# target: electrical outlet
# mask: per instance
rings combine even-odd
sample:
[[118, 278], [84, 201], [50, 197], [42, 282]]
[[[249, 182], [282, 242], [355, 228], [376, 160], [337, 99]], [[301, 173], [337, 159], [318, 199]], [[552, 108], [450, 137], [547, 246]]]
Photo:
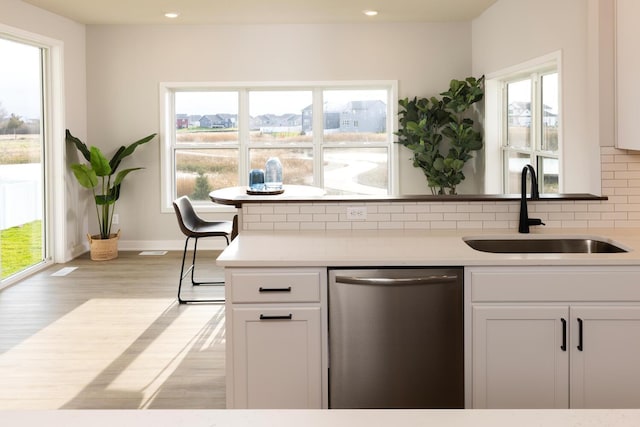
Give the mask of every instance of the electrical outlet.
[[348, 220], [366, 220], [367, 216], [367, 208], [363, 206], [359, 207], [347, 207], [346, 212], [346, 216]]
[[113, 224], [115, 225], [119, 224], [119, 215], [117, 214], [113, 214], [112, 221]]

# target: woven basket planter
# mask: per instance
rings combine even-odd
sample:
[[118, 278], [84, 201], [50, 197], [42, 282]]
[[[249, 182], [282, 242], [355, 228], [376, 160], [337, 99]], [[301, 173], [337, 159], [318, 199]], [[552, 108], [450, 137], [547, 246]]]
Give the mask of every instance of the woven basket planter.
[[114, 259], [118, 257], [118, 243], [120, 231], [119, 230], [116, 234], [111, 234], [109, 239], [100, 239], [100, 235], [87, 235], [90, 245], [90, 256], [92, 260], [99, 261], [104, 261]]

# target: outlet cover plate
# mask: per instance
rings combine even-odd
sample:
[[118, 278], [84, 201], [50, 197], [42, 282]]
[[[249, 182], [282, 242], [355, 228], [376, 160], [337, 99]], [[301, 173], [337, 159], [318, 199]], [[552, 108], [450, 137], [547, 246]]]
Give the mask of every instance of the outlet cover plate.
[[346, 216], [348, 220], [366, 220], [367, 216], [367, 208], [364, 206], [360, 206], [358, 207], [347, 207], [346, 210]]

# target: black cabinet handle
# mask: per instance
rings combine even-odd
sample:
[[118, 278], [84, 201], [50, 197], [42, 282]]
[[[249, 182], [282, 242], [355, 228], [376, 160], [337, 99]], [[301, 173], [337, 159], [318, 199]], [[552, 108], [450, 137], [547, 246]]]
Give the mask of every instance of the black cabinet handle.
[[583, 321], [581, 318], [577, 318], [578, 326], [578, 337], [579, 341], [577, 347], [578, 351], [583, 351]]
[[562, 341], [561, 350], [566, 352], [567, 350], [567, 323], [566, 319], [562, 318], [561, 317], [562, 327]]
[[260, 315], [260, 320], [292, 320], [292, 314], [284, 315], [276, 315], [272, 316], [261, 314]]
[[289, 287], [283, 288], [266, 288], [260, 287], [259, 290], [260, 293], [275, 292], [291, 292], [292, 289], [290, 285]]

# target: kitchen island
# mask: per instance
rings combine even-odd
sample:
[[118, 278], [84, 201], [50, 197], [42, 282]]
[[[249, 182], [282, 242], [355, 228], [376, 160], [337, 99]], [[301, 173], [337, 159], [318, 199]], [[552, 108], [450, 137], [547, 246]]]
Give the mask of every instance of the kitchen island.
[[[509, 230], [374, 230], [263, 232], [245, 231], [218, 258], [218, 264], [225, 267], [227, 286], [227, 405], [231, 408], [327, 408], [327, 333], [327, 271], [332, 268], [389, 267], [429, 267], [456, 266], [464, 268], [465, 376], [465, 408], [595, 408], [640, 407], [640, 369], [635, 361], [640, 359], [640, 250], [640, 232], [636, 229], [558, 229], [548, 228], [524, 236]], [[551, 253], [507, 254], [480, 252], [469, 247], [462, 238], [487, 236], [511, 239], [537, 239], [565, 237], [597, 238], [617, 245], [627, 251], [619, 253]], [[288, 372], [296, 373], [281, 391], [268, 376], [286, 377]], [[259, 319], [263, 316], [288, 316], [289, 322], [267, 325]], [[287, 292], [263, 294], [257, 290], [261, 287], [283, 289]], [[583, 327], [585, 341], [590, 352], [582, 351]], [[293, 349], [292, 353], [303, 357], [293, 357], [281, 348]], [[531, 352], [528, 356], [517, 352], [521, 347]], [[265, 354], [269, 369], [260, 359]]]

